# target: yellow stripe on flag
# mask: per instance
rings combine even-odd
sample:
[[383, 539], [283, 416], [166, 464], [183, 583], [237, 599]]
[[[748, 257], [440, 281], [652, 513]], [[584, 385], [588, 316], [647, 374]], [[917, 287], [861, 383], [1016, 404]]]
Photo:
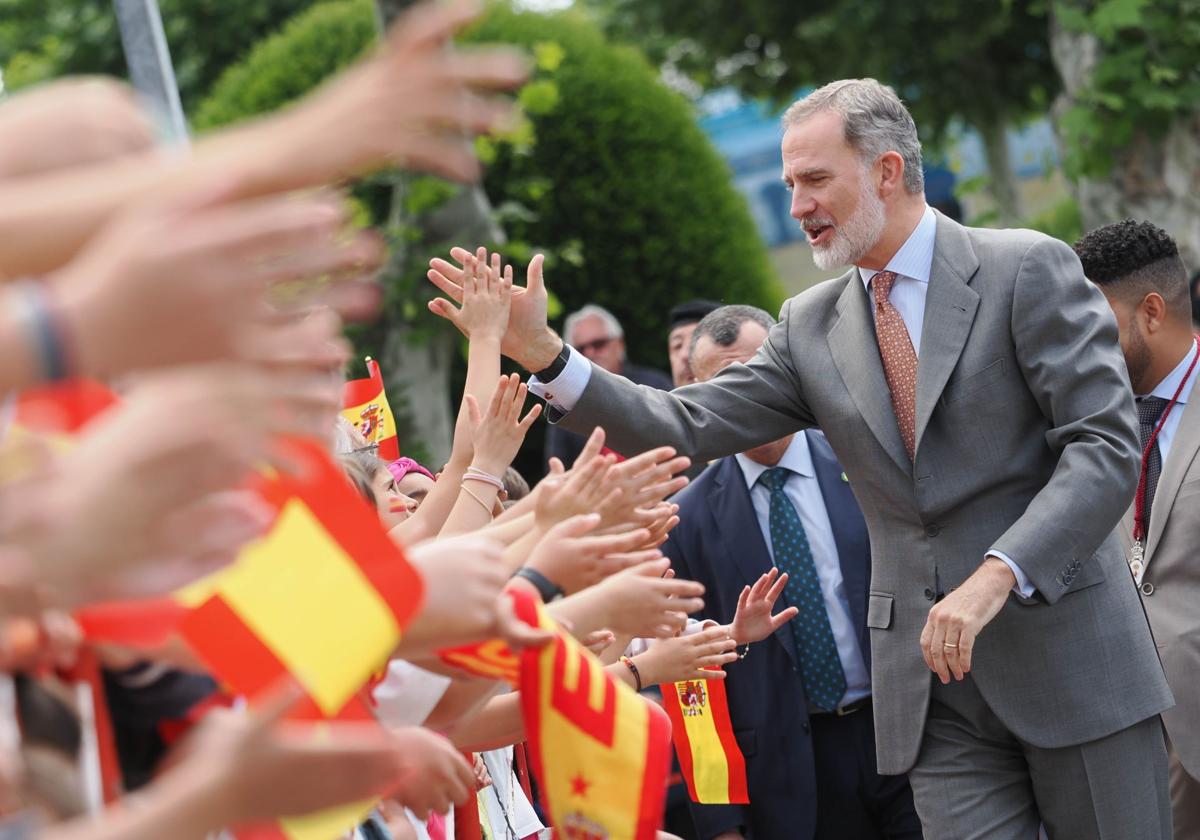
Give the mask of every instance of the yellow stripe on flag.
[[[359, 568], [299, 499], [288, 500], [281, 510], [278, 521], [267, 537], [245, 549], [238, 563], [224, 572], [215, 591], [295, 676], [325, 714], [334, 716], [363, 684], [362, 661], [368, 650], [382, 663], [401, 640], [401, 630], [386, 602]], [[337, 621], [314, 621], [312, 617], [327, 611], [331, 605], [338, 605]], [[360, 656], [347, 657], [346, 650], [355, 650]]]
[[[683, 723], [693, 756], [718, 757], [722, 760], [696, 760], [693, 767], [697, 801], [703, 803], [714, 803], [727, 802], [729, 798], [729, 768], [724, 759], [724, 749], [706, 696], [689, 706], [681, 703]], [[694, 681], [686, 684], [687, 690], [707, 692], [706, 681]], [[685, 684], [675, 683], [676, 690]]]

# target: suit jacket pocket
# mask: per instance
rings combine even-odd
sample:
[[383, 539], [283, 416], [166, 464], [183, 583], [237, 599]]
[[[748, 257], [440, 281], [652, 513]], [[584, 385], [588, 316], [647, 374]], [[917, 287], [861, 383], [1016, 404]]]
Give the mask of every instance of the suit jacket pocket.
[[870, 591], [866, 622], [867, 627], [878, 629], [889, 629], [892, 621], [893, 601], [893, 594]]
[[734, 737], [739, 749], [744, 757], [748, 758], [756, 754], [757, 750], [757, 733], [756, 729], [734, 730]]
[[999, 358], [977, 372], [949, 381], [943, 391], [942, 401], [947, 404], [961, 400], [982, 390], [1004, 375], [1006, 368], [1006, 364], [1004, 358]]

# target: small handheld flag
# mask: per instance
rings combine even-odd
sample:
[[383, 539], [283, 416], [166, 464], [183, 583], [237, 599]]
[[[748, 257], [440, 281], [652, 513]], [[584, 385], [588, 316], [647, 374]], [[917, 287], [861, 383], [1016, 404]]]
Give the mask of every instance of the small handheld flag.
[[397, 433], [393, 414], [388, 402], [380, 369], [378, 363], [370, 357], [366, 357], [368, 378], [346, 381], [343, 392], [343, 416], [359, 430], [368, 443], [378, 444], [380, 458], [390, 462], [400, 457]]
[[724, 682], [720, 680], [690, 680], [661, 685], [663, 704], [672, 725], [672, 738], [691, 800], [703, 804], [745, 804], [749, 802], [744, 758], [738, 747], [733, 733]]

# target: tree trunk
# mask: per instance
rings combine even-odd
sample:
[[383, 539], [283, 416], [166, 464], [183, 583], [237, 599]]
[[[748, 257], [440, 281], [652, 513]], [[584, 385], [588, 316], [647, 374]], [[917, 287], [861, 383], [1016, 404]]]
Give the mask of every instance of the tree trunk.
[[[389, 325], [382, 353], [384, 361], [383, 371], [400, 428], [406, 430], [408, 439], [419, 442], [432, 468], [438, 468], [448, 460], [458, 406], [457, 395], [451, 394], [451, 376], [459, 334], [422, 308], [416, 318], [423, 319], [420, 331], [402, 320]], [[423, 273], [423, 267], [412, 265], [412, 254], [426, 252], [421, 243], [450, 242], [470, 247], [489, 241], [502, 241], [502, 233], [492, 219], [490, 204], [482, 188], [476, 185], [464, 186], [456, 196], [432, 212], [417, 218], [409, 218], [403, 206], [408, 176], [396, 175], [389, 226], [412, 225], [421, 231], [423, 241], [410, 251], [397, 244], [384, 279]], [[377, 19], [383, 32], [414, 0], [376, 0]]]
[[1006, 125], [1003, 119], [996, 119], [977, 126], [982, 142], [989, 173], [988, 184], [988, 194], [993, 200], [999, 221], [1002, 226], [1010, 227], [1018, 225], [1022, 218], [1020, 199], [1017, 189], [1015, 175], [1012, 167]]
[[[1116, 153], [1111, 171], [1104, 176], [1080, 178], [1073, 186], [1085, 230], [1126, 218], [1150, 221], [1166, 230], [1174, 237], [1189, 268], [1195, 269], [1200, 263], [1200, 109], [1189, 115], [1178, 117], [1163, 136], [1155, 137], [1144, 131], [1136, 132], [1130, 144]], [[1051, 42], [1053, 59], [1063, 82], [1063, 92], [1055, 106], [1056, 116], [1072, 105], [1090, 82], [1101, 53], [1101, 44], [1092, 34], [1065, 30], [1051, 17]]]

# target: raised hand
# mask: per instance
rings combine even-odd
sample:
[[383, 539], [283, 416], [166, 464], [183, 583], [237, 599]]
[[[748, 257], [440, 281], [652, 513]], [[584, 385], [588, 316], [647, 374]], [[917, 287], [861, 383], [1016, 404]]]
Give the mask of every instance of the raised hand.
[[663, 500], [686, 487], [688, 480], [686, 476], [675, 476], [691, 465], [687, 457], [676, 457], [676, 451], [671, 447], [661, 447], [646, 452], [615, 465], [607, 477], [607, 484], [622, 491], [620, 495], [608, 501], [598, 509], [602, 516], [602, 528], [621, 527], [631, 524], [648, 527], [661, 522], [663, 510], [654, 508]]
[[533, 550], [526, 565], [541, 573], [569, 594], [579, 591], [600, 582], [613, 574], [657, 557], [657, 552], [629, 553], [645, 542], [648, 533], [642, 530], [612, 535], [588, 535], [599, 525], [600, 517], [596, 514], [587, 514], [572, 517], [552, 528]]
[[694, 633], [656, 640], [645, 652], [633, 658], [646, 684], [663, 684], [686, 680], [726, 678], [723, 666], [737, 660], [736, 642], [729, 634], [729, 628], [718, 626]]
[[643, 563], [612, 576], [593, 588], [603, 600], [608, 612], [608, 620], [603, 623], [615, 633], [637, 637], [671, 637], [686, 625], [687, 615], [703, 608], [703, 585], [696, 582], [664, 578], [670, 562], [664, 558]]
[[499, 343], [507, 331], [513, 286], [511, 265], [501, 268], [500, 254], [492, 254], [489, 262], [486, 250], [481, 247], [476, 254], [466, 258], [463, 275], [462, 308], [447, 307], [446, 317], [467, 337], [473, 341], [494, 341]]
[[740, 645], [748, 644], [765, 639], [798, 615], [800, 611], [792, 605], [772, 616], [774, 606], [786, 587], [788, 575], [773, 567], [751, 586], [745, 586], [739, 596], [735, 617], [729, 629], [731, 637]]
[[[564, 342], [548, 327], [547, 312], [548, 297], [543, 279], [544, 255], [536, 254], [528, 266], [526, 287], [513, 286], [508, 326], [501, 341], [500, 352], [515, 361], [527, 370], [535, 372], [549, 366], [561, 350]], [[427, 276], [434, 285], [445, 294], [447, 298], [436, 298], [429, 303], [429, 311], [454, 323], [455, 303], [462, 304], [464, 299], [465, 267], [474, 256], [464, 248], [456, 247], [451, 250], [451, 257], [457, 264], [438, 258], [431, 260]]]
[[[374, 286], [357, 282], [336, 290], [310, 281], [325, 277], [364, 277], [380, 264], [384, 252], [379, 238], [369, 232], [343, 237], [346, 214], [340, 201], [330, 196], [233, 202], [234, 185], [212, 187], [172, 202], [133, 210], [113, 222], [73, 261], [50, 278], [50, 289], [72, 343], [80, 373], [102, 378], [141, 369], [218, 360], [262, 361], [296, 356], [298, 348], [293, 337], [296, 309], [335, 297], [349, 310], [363, 315], [379, 297]], [[344, 361], [345, 347], [309, 361], [335, 369]], [[286, 284], [290, 293], [286, 302], [277, 292]]]
[[472, 462], [475, 467], [495, 476], [501, 475], [519, 451], [529, 429], [541, 412], [541, 404], [535, 404], [522, 419], [521, 414], [528, 392], [527, 387], [516, 374], [501, 377], [486, 414], [482, 414], [473, 396], [468, 395], [466, 399], [471, 423], [474, 428], [473, 439], [474, 457]]
[[417, 812], [446, 809], [469, 800], [475, 781], [469, 764], [441, 737], [414, 727], [391, 733], [375, 724], [328, 723], [319, 725], [281, 720], [301, 692], [294, 690], [269, 701], [264, 712], [246, 714], [221, 710], [212, 712], [183, 746], [181, 758], [164, 777], [164, 784], [179, 784], [198, 794], [207, 806], [212, 829], [235, 824], [265, 821], [306, 814], [396, 791], [403, 802]]
[[292, 132], [303, 135], [292, 141], [284, 130], [284, 141], [296, 145], [297, 164], [337, 178], [362, 173], [389, 163], [431, 172], [457, 180], [476, 180], [481, 172], [468, 136], [502, 127], [512, 118], [512, 103], [484, 97], [479, 93], [516, 88], [527, 78], [527, 62], [512, 49], [494, 48], [458, 51], [451, 48], [450, 38], [479, 15], [481, 6], [468, 0], [447, 3], [425, 2], [405, 14], [386, 35], [380, 50], [328, 84], [298, 108], [290, 119]]

